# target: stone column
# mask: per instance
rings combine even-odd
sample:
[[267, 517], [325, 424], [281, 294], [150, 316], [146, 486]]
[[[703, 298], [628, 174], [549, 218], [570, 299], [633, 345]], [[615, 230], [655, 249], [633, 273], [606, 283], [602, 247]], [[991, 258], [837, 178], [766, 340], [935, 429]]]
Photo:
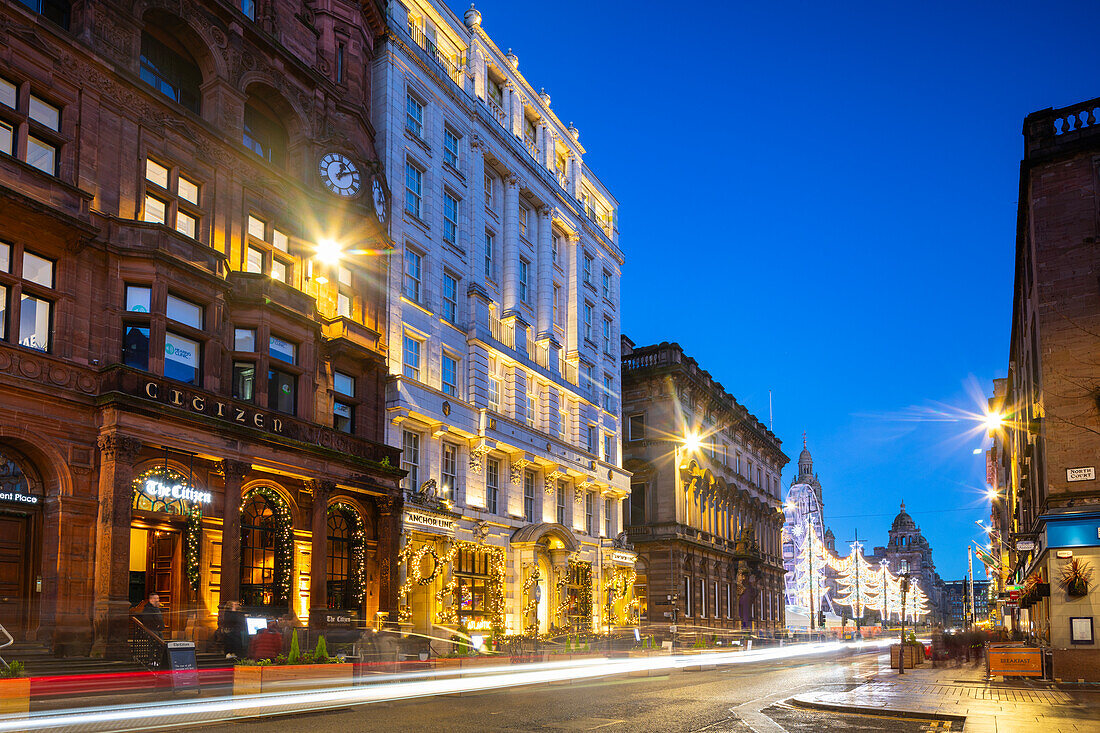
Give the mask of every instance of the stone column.
[[505, 317], [517, 313], [518, 299], [517, 289], [519, 260], [518, 251], [518, 221], [519, 191], [518, 180], [514, 174], [504, 177], [504, 209], [502, 213], [504, 226], [503, 259], [503, 314]]
[[327, 514], [328, 500], [336, 487], [334, 481], [312, 480], [307, 483], [313, 494], [311, 513], [311, 552], [310, 575], [310, 608], [311, 626], [319, 626], [323, 628], [323, 624], [315, 621], [316, 616], [321, 616], [321, 622], [327, 609]]
[[100, 435], [97, 442], [100, 453], [99, 494], [99, 512], [97, 524], [94, 615], [92, 656], [119, 659], [127, 657], [128, 623], [129, 544], [132, 500], [133, 463], [142, 449], [142, 444], [138, 439], [116, 433]]
[[240, 510], [242, 502], [241, 489], [244, 477], [251, 469], [250, 463], [234, 460], [222, 460], [220, 464], [220, 470], [224, 478], [222, 539], [221, 548], [221, 568], [219, 600], [220, 608], [230, 601], [240, 601], [241, 522]]
[[379, 587], [379, 603], [378, 610], [387, 614], [386, 619], [387, 625], [396, 626], [398, 619], [398, 597], [400, 586], [398, 568], [398, 556], [400, 549], [401, 521], [403, 501], [401, 497], [386, 496], [376, 498], [375, 503], [379, 514], [378, 529]]

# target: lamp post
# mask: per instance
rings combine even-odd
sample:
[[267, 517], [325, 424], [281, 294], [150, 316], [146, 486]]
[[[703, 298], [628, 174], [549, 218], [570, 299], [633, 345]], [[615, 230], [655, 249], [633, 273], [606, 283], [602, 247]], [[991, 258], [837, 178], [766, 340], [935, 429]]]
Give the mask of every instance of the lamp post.
[[905, 610], [906, 602], [906, 596], [909, 589], [909, 574], [906, 570], [900, 577], [900, 584], [902, 596], [901, 619], [901, 643], [899, 649], [899, 674], [904, 674], [905, 635], [905, 628], [906, 614]]

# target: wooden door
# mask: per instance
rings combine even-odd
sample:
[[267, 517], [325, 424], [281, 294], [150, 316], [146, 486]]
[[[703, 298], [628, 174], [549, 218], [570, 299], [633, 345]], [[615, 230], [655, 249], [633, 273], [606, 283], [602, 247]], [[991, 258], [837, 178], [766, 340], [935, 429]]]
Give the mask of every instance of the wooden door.
[[27, 569], [27, 542], [28, 516], [0, 515], [0, 623], [18, 640], [25, 634], [27, 617], [29, 606], [29, 593]]
[[149, 564], [147, 576], [147, 595], [155, 592], [160, 596], [159, 604], [163, 613], [166, 634], [170, 634], [176, 628], [178, 600], [177, 596], [178, 580], [178, 571], [177, 558], [179, 533], [160, 530], [162, 531], [151, 532], [152, 540], [149, 544]]

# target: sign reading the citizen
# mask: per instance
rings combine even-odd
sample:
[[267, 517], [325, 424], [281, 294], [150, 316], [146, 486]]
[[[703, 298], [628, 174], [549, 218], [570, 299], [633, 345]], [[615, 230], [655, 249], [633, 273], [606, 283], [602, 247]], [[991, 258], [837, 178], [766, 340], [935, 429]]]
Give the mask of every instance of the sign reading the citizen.
[[433, 530], [438, 533], [443, 533], [449, 535], [453, 535], [455, 530], [455, 522], [451, 519], [416, 510], [406, 509], [404, 513], [404, 523], [407, 525], [412, 525], [418, 528], [422, 527]]
[[1067, 481], [1071, 482], [1095, 480], [1095, 467], [1090, 466], [1086, 467], [1067, 468]]

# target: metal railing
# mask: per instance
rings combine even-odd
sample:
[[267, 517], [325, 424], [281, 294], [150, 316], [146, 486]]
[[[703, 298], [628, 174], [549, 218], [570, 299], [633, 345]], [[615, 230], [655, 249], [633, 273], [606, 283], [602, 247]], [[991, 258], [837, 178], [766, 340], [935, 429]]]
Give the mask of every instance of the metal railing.
[[461, 69], [446, 56], [430, 38], [425, 35], [424, 30], [410, 21], [407, 27], [408, 33], [414, 43], [426, 52], [429, 57], [439, 65], [455, 84], [461, 86]]
[[146, 626], [135, 616], [130, 616], [131, 625], [130, 652], [132, 661], [139, 664], [150, 670], [159, 670], [164, 667], [167, 659], [167, 644], [165, 640]]
[[[0, 649], [8, 647], [14, 644], [14, 639], [2, 624], [0, 624], [0, 633], [7, 637], [7, 641], [0, 645]], [[5, 669], [9, 669], [8, 663], [0, 656], [0, 664]]]

